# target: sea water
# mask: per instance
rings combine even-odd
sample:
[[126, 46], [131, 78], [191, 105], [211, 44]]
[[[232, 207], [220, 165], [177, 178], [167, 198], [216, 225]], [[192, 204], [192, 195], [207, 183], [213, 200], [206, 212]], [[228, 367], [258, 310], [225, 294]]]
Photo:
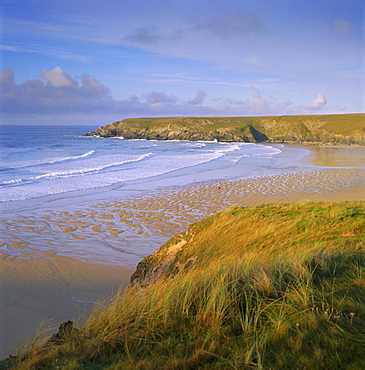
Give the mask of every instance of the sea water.
[[[96, 128], [83, 126], [0, 126], [0, 212], [1, 216], [0, 231], [0, 253], [13, 257], [55, 254], [87, 261], [133, 266], [174, 234], [164, 235], [144, 225], [148, 238], [141, 237], [137, 228], [126, 225], [117, 213], [111, 213], [115, 208], [106, 206], [115, 202], [132, 202], [139, 197], [144, 197], [178, 187], [190, 186], [215, 181], [266, 176], [272, 174], [297, 171], [296, 162], [310, 152], [299, 148], [290, 149], [281, 145], [207, 141], [174, 141], [128, 140], [120, 138], [107, 138], [84, 136]], [[80, 222], [89, 222], [87, 230], [77, 226]], [[112, 236], [112, 228], [121, 232], [119, 237]], [[104, 212], [108, 217], [104, 225], [100, 220]], [[101, 236], [99, 227], [104, 228]], [[128, 217], [134, 217], [132, 212]]]
[[[190, 181], [198, 181], [248, 177], [271, 168], [275, 165], [275, 159], [283, 153], [279, 146], [248, 143], [239, 143], [175, 141], [125, 140], [121, 138], [106, 138], [83, 136], [96, 127], [76, 126], [13, 126], [1, 125], [0, 130], [0, 211], [6, 211], [43, 204], [51, 200], [71, 198], [75, 196], [100, 193], [112, 189], [118, 189], [135, 184], [144, 184], [145, 188], [152, 185], [156, 180], [165, 185], [183, 185]], [[304, 150], [295, 153], [299, 157], [308, 153]]]

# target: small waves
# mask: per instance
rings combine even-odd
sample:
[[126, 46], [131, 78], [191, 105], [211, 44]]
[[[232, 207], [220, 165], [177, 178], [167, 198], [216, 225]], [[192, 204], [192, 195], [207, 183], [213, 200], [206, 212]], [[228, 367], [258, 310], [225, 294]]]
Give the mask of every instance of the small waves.
[[[37, 140], [27, 141], [33, 132], [24, 133], [23, 143], [30, 153], [8, 152], [2, 156], [2, 162], [0, 186], [0, 203], [4, 208], [6, 202], [17, 201], [45, 202], [50, 198], [73, 192], [78, 194], [98, 192], [107, 189], [116, 189], [128, 185], [153, 182], [160, 179], [166, 184], [172, 182], [179, 184], [187, 179], [226, 178], [244, 176], [269, 164], [272, 156], [281, 151], [268, 145], [261, 145], [250, 143], [231, 143], [208, 141], [163, 141], [127, 140], [120, 138], [116, 140], [83, 140], [86, 138], [77, 135], [64, 137], [62, 130], [56, 135], [50, 135], [49, 131], [45, 130]], [[9, 143], [13, 139], [9, 135]]]
[[251, 156], [260, 157], [270, 157], [274, 155], [282, 153], [283, 152], [279, 149], [271, 147], [268, 147], [272, 150], [268, 151], [259, 153], [255, 153], [251, 154]]
[[[107, 169], [109, 170], [129, 163], [133, 163], [141, 161], [145, 159], [154, 155], [154, 153], [148, 153], [133, 159], [127, 159], [122, 161], [111, 163], [107, 163], [102, 165], [91, 167], [87, 167], [79, 169], [73, 170], [59, 171], [51, 172], [36, 176], [26, 177], [28, 178], [15, 179], [1, 182], [0, 186], [13, 186], [32, 183], [33, 182], [43, 180], [50, 180], [80, 176], [82, 175], [95, 174], [99, 173]], [[81, 156], [78, 157], [81, 158]]]
[[41, 165], [46, 164], [52, 164], [59, 163], [67, 161], [72, 161], [86, 158], [95, 154], [95, 150], [92, 150], [88, 152], [78, 156], [73, 156], [57, 159], [50, 161], [42, 163], [38, 163]]
[[75, 156], [71, 156], [62, 158], [58, 158], [50, 160], [45, 159], [47, 160], [36, 161], [31, 163], [26, 163], [20, 166], [12, 166], [11, 169], [18, 169], [16, 170], [24, 169], [28, 169], [34, 167], [46, 165], [51, 165], [59, 163], [84, 159], [91, 156], [95, 154], [95, 150], [91, 150], [81, 155]]

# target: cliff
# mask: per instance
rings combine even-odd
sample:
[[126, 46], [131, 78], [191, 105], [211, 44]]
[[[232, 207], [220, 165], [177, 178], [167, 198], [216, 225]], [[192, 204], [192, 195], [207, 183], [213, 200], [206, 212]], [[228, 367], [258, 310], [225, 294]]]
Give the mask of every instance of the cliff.
[[334, 145], [365, 145], [365, 114], [345, 114], [343, 115], [316, 115], [294, 116], [249, 117], [211, 117], [207, 118], [197, 117], [138, 118], [134, 119], [127, 119], [102, 126], [85, 135], [87, 136], [114, 137], [122, 137], [126, 139], [173, 140], [209, 141], [213, 140], [229, 142], [265, 142], [325, 144]]
[[212, 122], [207, 119], [184, 118], [180, 119], [173, 118], [161, 124], [157, 124], [147, 127], [143, 124], [135, 124], [129, 120], [118, 121], [101, 127], [86, 135], [95, 135], [103, 137], [113, 137], [118, 136], [127, 139], [171, 140], [185, 140], [198, 141], [203, 140], [211, 141], [215, 140], [222, 141], [229, 141], [246, 142], [251, 140], [248, 136], [230, 127], [210, 128]]

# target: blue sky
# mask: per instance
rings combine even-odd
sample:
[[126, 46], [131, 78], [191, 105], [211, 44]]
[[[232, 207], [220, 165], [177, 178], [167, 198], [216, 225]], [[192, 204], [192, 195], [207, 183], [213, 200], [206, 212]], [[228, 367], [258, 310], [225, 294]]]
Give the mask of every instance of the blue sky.
[[178, 0], [3, 0], [1, 12], [2, 21], [0, 78], [2, 99], [2, 115], [4, 123], [63, 124], [103, 124], [129, 117], [158, 116], [236, 116], [364, 112], [365, 73], [364, 26], [365, 6], [363, 0]]

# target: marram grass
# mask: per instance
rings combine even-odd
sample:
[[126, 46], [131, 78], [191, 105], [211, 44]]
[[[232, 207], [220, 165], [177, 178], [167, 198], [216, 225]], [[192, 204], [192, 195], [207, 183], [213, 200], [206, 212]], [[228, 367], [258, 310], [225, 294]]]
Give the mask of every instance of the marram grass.
[[[337, 203], [313, 203], [305, 202], [289, 204], [263, 205], [248, 208], [232, 207], [194, 224], [188, 230], [165, 244], [164, 249], [184, 237], [187, 242], [171, 267], [156, 283], [139, 290], [131, 288], [114, 296], [105, 307], [97, 306], [75, 334], [68, 337], [62, 345], [46, 348], [40, 344], [27, 353], [19, 355], [12, 365], [19, 369], [265, 369], [365, 369], [365, 201]], [[195, 262], [184, 268], [183, 261], [193, 257]], [[1, 366], [11, 366], [8, 361]]]

